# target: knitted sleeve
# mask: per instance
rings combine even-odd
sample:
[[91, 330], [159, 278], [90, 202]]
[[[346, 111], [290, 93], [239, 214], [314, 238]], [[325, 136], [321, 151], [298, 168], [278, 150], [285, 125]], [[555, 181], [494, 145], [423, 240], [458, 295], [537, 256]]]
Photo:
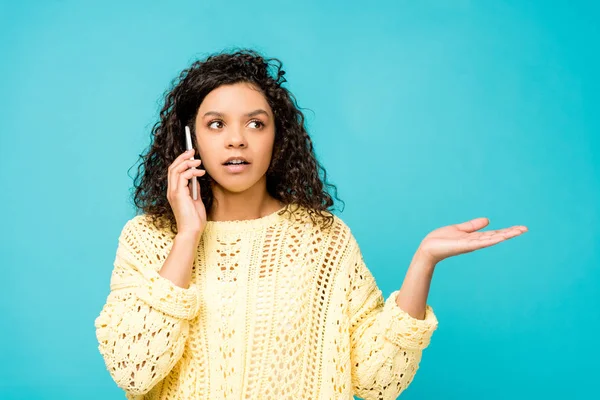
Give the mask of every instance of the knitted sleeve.
[[148, 228], [138, 216], [127, 222], [120, 235], [110, 283], [110, 292], [100, 314], [95, 320], [96, 334], [100, 351], [109, 372], [116, 384], [131, 395], [141, 395], [147, 392], [160, 381], [166, 377], [182, 355], [189, 330], [189, 321], [197, 315], [199, 310], [199, 294], [197, 286], [193, 284], [186, 288], [179, 287], [157, 273], [165, 260], [148, 250], [150, 246], [143, 240]]
[[419, 366], [423, 349], [428, 347], [432, 333], [437, 328], [438, 322], [431, 307], [427, 305], [424, 319], [420, 321], [398, 307], [395, 301], [398, 291], [393, 292], [385, 301], [370, 271], [367, 267], [357, 244], [353, 238], [352, 243], [353, 249], [350, 254], [350, 271], [351, 281], [349, 305], [350, 315], [351, 365], [353, 393], [364, 399], [396, 399], [401, 392], [406, 389], [413, 379]]

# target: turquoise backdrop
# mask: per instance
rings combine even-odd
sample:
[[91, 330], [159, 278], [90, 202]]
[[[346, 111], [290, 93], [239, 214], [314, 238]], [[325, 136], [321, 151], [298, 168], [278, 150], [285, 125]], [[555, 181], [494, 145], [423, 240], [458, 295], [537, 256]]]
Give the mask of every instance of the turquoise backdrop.
[[591, 1], [305, 1], [0, 1], [0, 203], [3, 210], [0, 255], [2, 266], [0, 399], [122, 399], [124, 394], [112, 381], [98, 352], [93, 323], [106, 298], [120, 228], [135, 214], [128, 197], [132, 181], [127, 171], [148, 144], [150, 128], [156, 120], [161, 96], [173, 78], [196, 58], [230, 47], [251, 47], [283, 61], [290, 88], [305, 111], [318, 156], [346, 204], [343, 212], [335, 212], [351, 227], [385, 297], [400, 286], [411, 257], [424, 235], [438, 227], [483, 216], [492, 222], [485, 230], [525, 224], [530, 230], [522, 236], [479, 251], [448, 259], [437, 265], [429, 300], [441, 322], [412, 385], [400, 396], [404, 399], [585, 399], [597, 396], [600, 314], [600, 65], [599, 4]]

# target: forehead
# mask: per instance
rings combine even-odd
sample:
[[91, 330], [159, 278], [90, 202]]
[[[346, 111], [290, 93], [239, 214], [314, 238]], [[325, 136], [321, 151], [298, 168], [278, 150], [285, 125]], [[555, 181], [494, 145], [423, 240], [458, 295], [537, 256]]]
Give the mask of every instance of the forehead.
[[238, 83], [230, 85], [223, 85], [211, 91], [203, 100], [199, 108], [199, 117], [208, 111], [216, 111], [224, 114], [239, 115], [245, 114], [258, 108], [266, 109], [271, 115], [271, 110], [266, 99], [260, 90], [248, 83]]

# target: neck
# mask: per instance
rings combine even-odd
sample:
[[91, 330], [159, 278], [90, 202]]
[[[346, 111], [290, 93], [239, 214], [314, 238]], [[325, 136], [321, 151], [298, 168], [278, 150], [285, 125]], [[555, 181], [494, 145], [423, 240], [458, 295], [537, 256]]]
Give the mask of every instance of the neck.
[[221, 221], [248, 220], [260, 218], [272, 213], [282, 208], [285, 205], [271, 196], [266, 190], [266, 183], [260, 184], [260, 182], [243, 192], [230, 192], [221, 187], [213, 187], [213, 191], [214, 201], [210, 211], [208, 212], [207, 219], [211, 221]]

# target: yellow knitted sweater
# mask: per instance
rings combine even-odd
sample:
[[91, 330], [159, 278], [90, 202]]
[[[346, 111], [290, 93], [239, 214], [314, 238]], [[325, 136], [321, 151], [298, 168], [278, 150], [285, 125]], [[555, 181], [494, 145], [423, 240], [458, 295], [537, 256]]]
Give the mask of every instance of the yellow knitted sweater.
[[423, 349], [427, 347], [438, 322], [429, 304], [423, 321], [413, 318], [395, 303], [396, 291], [385, 300], [362, 256], [357, 242], [346, 224], [334, 214], [334, 224], [327, 228], [311, 223], [306, 209], [301, 208], [293, 214], [276, 212], [258, 219], [237, 221], [209, 221], [197, 247], [190, 288], [179, 287], [157, 273], [170, 252], [174, 235], [166, 229], [156, 230], [144, 214], [128, 220], [120, 234], [107, 300], [95, 321], [99, 349], [111, 377], [130, 399], [352, 399], [352, 394], [367, 399], [394, 399], [411, 383], [419, 366]]

